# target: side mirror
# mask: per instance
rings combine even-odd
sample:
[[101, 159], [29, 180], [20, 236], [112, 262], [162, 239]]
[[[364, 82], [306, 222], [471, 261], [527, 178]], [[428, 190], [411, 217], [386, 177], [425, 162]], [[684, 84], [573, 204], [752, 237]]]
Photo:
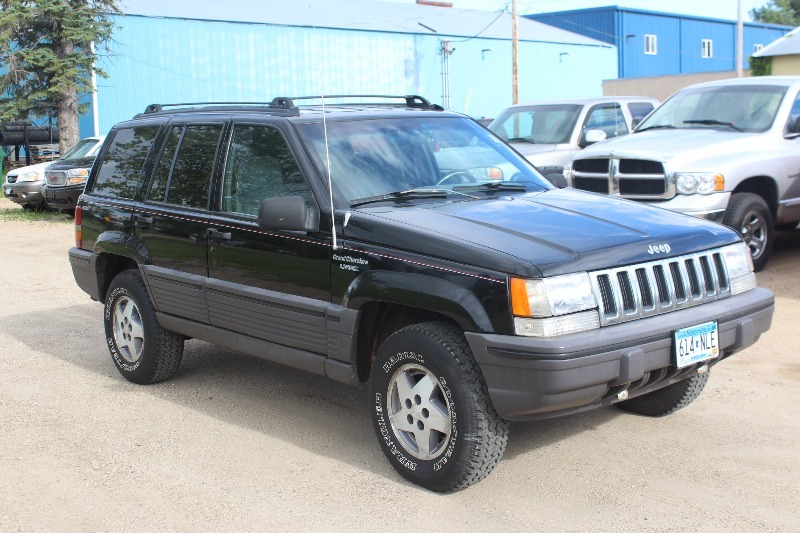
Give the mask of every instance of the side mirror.
[[787, 139], [791, 139], [795, 138], [800, 137], [800, 115], [793, 120], [789, 123], [786, 134], [783, 136]]
[[635, 129], [642, 121], [642, 118], [638, 118], [634, 117], [631, 122], [631, 131]]
[[258, 224], [262, 229], [271, 230], [301, 231], [310, 232], [319, 231], [319, 210], [314, 206], [309, 206], [304, 198], [299, 196], [271, 197], [261, 201], [258, 214]]
[[585, 132], [584, 137], [584, 146], [602, 141], [606, 139], [606, 133], [602, 130], [593, 129]]

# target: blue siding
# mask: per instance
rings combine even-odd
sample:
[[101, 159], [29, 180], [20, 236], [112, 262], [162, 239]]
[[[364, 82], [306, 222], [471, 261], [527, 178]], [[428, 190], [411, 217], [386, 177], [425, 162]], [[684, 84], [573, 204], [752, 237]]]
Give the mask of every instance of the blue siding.
[[[617, 44], [619, 60], [619, 78], [629, 78], [732, 70], [736, 69], [736, 22], [732, 21], [676, 15], [667, 13], [616, 7], [608, 7], [528, 15], [532, 19], [600, 40]], [[748, 69], [747, 59], [753, 52], [753, 44], [758, 43], [767, 45], [788, 32], [793, 28], [768, 24], [744, 23], [744, 67]], [[657, 35], [658, 51], [656, 55], [644, 54], [644, 34]], [[710, 39], [713, 43], [713, 54], [711, 58], [702, 58], [702, 39]]]
[[[440, 43], [444, 36], [205, 21], [121, 15], [107, 58], [100, 65], [110, 76], [97, 82], [101, 134], [114, 124], [143, 111], [148, 104], [209, 101], [268, 101], [277, 96], [328, 94], [419, 94], [436, 103], [442, 103], [442, 85]], [[617, 77], [616, 49], [611, 47], [556, 43], [520, 42], [520, 97], [522, 101], [553, 97], [602, 95], [602, 80]], [[477, 117], [494, 116], [511, 104], [511, 40], [452, 38], [455, 50], [451, 57], [451, 109]], [[82, 136], [91, 133], [91, 115], [82, 121]]]

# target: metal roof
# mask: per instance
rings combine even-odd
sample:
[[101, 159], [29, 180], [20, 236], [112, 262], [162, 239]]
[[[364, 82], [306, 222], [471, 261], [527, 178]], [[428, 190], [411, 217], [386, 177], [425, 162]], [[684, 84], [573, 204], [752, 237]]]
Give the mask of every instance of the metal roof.
[[[227, 0], [223, 3], [212, 0], [123, 0], [119, 7], [125, 15], [243, 23], [415, 34], [434, 36], [468, 38], [478, 36], [482, 38], [511, 40], [512, 16], [507, 12], [491, 12], [478, 10], [363, 0], [304, 0], [300, 2], [288, 2], [284, 0]], [[518, 37], [521, 41], [554, 43], [613, 48], [609, 44], [519, 16], [518, 21]]]
[[752, 55], [755, 57], [767, 57], [783, 55], [791, 55], [800, 54], [800, 26], [779, 38]]

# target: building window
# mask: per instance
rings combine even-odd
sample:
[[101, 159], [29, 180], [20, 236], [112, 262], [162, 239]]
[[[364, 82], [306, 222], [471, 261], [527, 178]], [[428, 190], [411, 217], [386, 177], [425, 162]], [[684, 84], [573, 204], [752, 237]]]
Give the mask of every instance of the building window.
[[763, 49], [763, 44], [757, 43], [753, 45], [753, 51], [754, 53], [758, 52]]
[[657, 55], [657, 36], [653, 34], [645, 34], [645, 49], [644, 53], [648, 55]]
[[709, 39], [702, 39], [702, 58], [713, 58], [713, 41]]

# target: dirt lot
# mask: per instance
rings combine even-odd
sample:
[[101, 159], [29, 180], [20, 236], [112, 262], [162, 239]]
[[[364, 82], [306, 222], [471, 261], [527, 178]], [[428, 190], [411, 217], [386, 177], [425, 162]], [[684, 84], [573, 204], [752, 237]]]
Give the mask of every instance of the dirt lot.
[[[173, 530], [458, 530], [587, 530], [800, 531], [800, 360], [796, 336], [800, 311], [800, 230], [780, 235], [774, 258], [758, 280], [777, 294], [777, 310], [772, 330], [754, 347], [716, 367], [705, 393], [690, 407], [662, 420], [626, 415], [613, 408], [537, 423], [513, 423], [506, 455], [489, 479], [455, 495], [439, 495], [416, 488], [397, 476], [381, 454], [369, 423], [365, 391], [191, 340], [179, 375], [168, 383], [145, 387], [130, 384], [118, 374], [104, 345], [100, 303], [92, 302], [74, 283], [65, 253], [73, 240], [71, 224], [0, 220], [0, 439], [0, 531]], [[12, 205], [2, 199], [0, 211]]]

